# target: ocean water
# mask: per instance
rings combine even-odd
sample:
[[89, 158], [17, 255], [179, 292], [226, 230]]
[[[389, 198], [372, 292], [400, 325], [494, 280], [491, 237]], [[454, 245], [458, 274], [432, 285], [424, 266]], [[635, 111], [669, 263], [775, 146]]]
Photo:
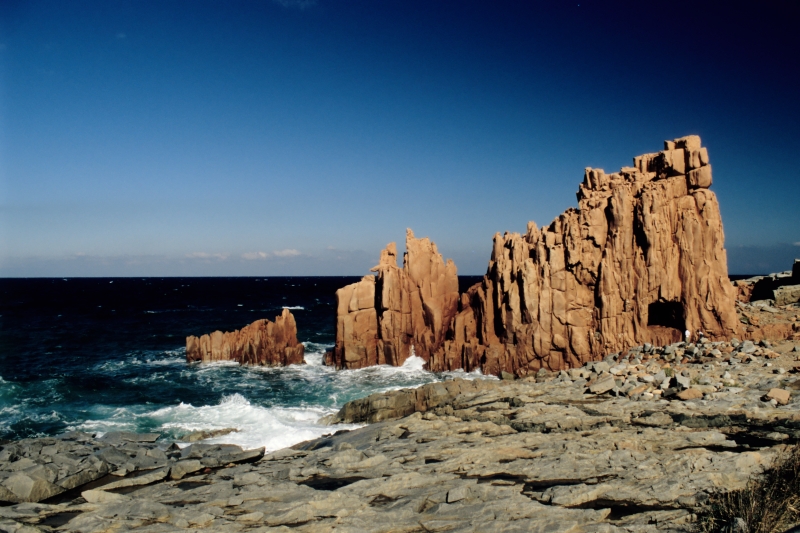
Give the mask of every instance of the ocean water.
[[[113, 431], [158, 432], [175, 441], [192, 431], [235, 427], [240, 431], [211, 440], [274, 450], [329, 433], [333, 428], [317, 424], [320, 417], [337, 411], [345, 402], [379, 391], [418, 386], [447, 377], [423, 370], [423, 360], [414, 357], [398, 368], [384, 366], [338, 372], [321, 364], [323, 352], [333, 345], [335, 330], [335, 290], [360, 278], [355, 277], [249, 278], [124, 278], [0, 279], [0, 440], [55, 435], [72, 429], [98, 433]], [[298, 338], [306, 347], [306, 364], [283, 368], [241, 367], [234, 363], [190, 364], [185, 363], [185, 337], [218, 330], [232, 331], [261, 318], [273, 319], [285, 307], [291, 309], [298, 323]], [[464, 277], [459, 281], [464, 288], [480, 278]], [[485, 377], [456, 372], [447, 374], [477, 379]]]

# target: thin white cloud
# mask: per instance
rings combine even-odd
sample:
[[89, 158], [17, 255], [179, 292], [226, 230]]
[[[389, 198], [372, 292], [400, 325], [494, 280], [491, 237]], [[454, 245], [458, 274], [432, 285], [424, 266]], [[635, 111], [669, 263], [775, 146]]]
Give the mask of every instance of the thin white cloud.
[[119, 39], [124, 39], [126, 38], [126, 34], [124, 32], [120, 32], [116, 34], [116, 38]]
[[248, 252], [241, 255], [242, 259], [249, 260], [261, 260], [266, 259], [269, 255], [268, 253], [259, 251], [260, 252]]
[[273, 254], [278, 257], [292, 257], [301, 255], [301, 252], [295, 249], [284, 249], [282, 250], [274, 251]]
[[800, 246], [800, 242], [796, 242], [795, 241], [794, 246]]
[[205, 252], [195, 252], [190, 254], [186, 254], [186, 257], [190, 259], [216, 259], [222, 261], [226, 260], [230, 254], [216, 253], [213, 254]]

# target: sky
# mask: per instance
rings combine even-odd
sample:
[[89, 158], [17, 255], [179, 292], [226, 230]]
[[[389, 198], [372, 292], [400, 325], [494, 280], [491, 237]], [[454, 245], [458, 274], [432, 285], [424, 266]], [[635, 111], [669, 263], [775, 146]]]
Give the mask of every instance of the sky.
[[524, 231], [530, 219], [543, 226], [577, 202], [575, 195], [586, 166], [616, 171], [637, 155], [663, 149], [663, 140], [698, 133], [709, 150], [732, 275], [785, 271], [800, 254], [800, 120], [799, 83], [800, 4], [793, 0], [757, 2], [469, 1], [402, 0], [88, 1], [3, 0], [0, 4], [0, 277], [366, 275], [388, 241], [403, 244], [406, 227], [432, 239], [462, 274], [484, 274], [495, 232]]

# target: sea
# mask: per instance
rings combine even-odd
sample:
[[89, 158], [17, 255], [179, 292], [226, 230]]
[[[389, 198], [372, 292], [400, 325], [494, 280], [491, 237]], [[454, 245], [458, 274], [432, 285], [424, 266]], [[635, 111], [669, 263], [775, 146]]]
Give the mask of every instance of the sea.
[[[401, 367], [380, 366], [340, 372], [322, 364], [323, 354], [335, 341], [335, 290], [360, 279], [356, 277], [233, 277], [229, 278], [62, 278], [0, 279], [0, 440], [57, 435], [72, 430], [101, 434], [112, 431], [154, 432], [179, 443], [189, 432], [235, 428], [239, 431], [207, 441], [276, 450], [350, 426], [327, 427], [318, 422], [321, 417], [338, 411], [345, 402], [379, 392], [421, 385], [450, 378], [489, 379], [493, 377], [461, 372], [433, 373], [423, 369], [424, 360], [413, 356]], [[186, 364], [185, 337], [219, 330], [232, 331], [264, 317], [272, 320], [285, 308], [292, 310], [298, 325], [298, 337], [305, 347], [305, 364], [281, 368], [240, 366], [234, 362]], [[481, 278], [466, 276], [459, 279], [461, 291]]]

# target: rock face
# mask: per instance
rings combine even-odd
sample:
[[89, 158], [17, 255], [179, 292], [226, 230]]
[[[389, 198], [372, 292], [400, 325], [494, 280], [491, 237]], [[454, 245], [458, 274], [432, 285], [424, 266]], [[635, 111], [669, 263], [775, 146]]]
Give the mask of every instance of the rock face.
[[713, 339], [729, 338], [740, 331], [734, 305], [736, 293], [728, 279], [722, 224], [716, 195], [708, 189], [712, 182], [708, 153], [696, 135], [665, 142], [665, 151], [634, 157], [634, 165], [609, 176], [599, 169], [587, 169], [577, 194], [579, 209], [569, 209], [541, 231], [531, 222], [526, 233], [496, 234], [488, 271], [481, 283], [468, 290], [454, 323], [451, 338], [429, 364], [433, 370], [478, 366], [492, 375], [504, 371], [524, 375], [543, 367], [554, 371], [579, 365], [645, 342], [662, 345], [681, 340], [684, 330], [700, 331]]
[[198, 337], [190, 336], [186, 338], [186, 352], [187, 362], [236, 361], [243, 365], [283, 366], [304, 363], [304, 346], [298, 342], [296, 322], [292, 314], [288, 309], [284, 309], [281, 315], [277, 316], [274, 322], [265, 319], [259, 320], [239, 330], [225, 333], [218, 331]]
[[736, 292], [728, 279], [722, 224], [716, 196], [708, 188], [713, 180], [707, 152], [696, 135], [665, 142], [665, 151], [634, 157], [634, 166], [609, 175], [598, 169], [587, 169], [577, 195], [579, 208], [571, 208], [541, 230], [531, 221], [525, 234], [496, 234], [487, 274], [455, 303], [456, 271], [451, 262], [444, 266], [432, 243], [409, 236], [403, 270], [396, 267], [393, 244], [383, 251], [377, 274], [339, 291], [336, 347], [330, 360], [340, 368], [356, 368], [378, 363], [402, 364], [412, 348], [435, 371], [480, 368], [484, 373], [525, 375], [543, 368], [555, 370], [581, 366], [585, 363], [642, 343], [665, 345], [681, 340], [687, 328], [694, 337], [699, 330], [712, 339], [730, 338], [741, 330], [734, 306]]
[[406, 237], [406, 249], [402, 268], [398, 267], [396, 244], [391, 242], [382, 252], [379, 264], [372, 269], [377, 275], [366, 276], [360, 281], [342, 288], [336, 292], [337, 306], [336, 342], [333, 351], [327, 354], [326, 363], [338, 367], [351, 369], [380, 364], [401, 365], [413, 353], [428, 361], [437, 350], [441, 350], [449, 326], [457, 312], [458, 282], [456, 267], [451, 260], [444, 262], [435, 245], [427, 238], [417, 239], [409, 228]]

